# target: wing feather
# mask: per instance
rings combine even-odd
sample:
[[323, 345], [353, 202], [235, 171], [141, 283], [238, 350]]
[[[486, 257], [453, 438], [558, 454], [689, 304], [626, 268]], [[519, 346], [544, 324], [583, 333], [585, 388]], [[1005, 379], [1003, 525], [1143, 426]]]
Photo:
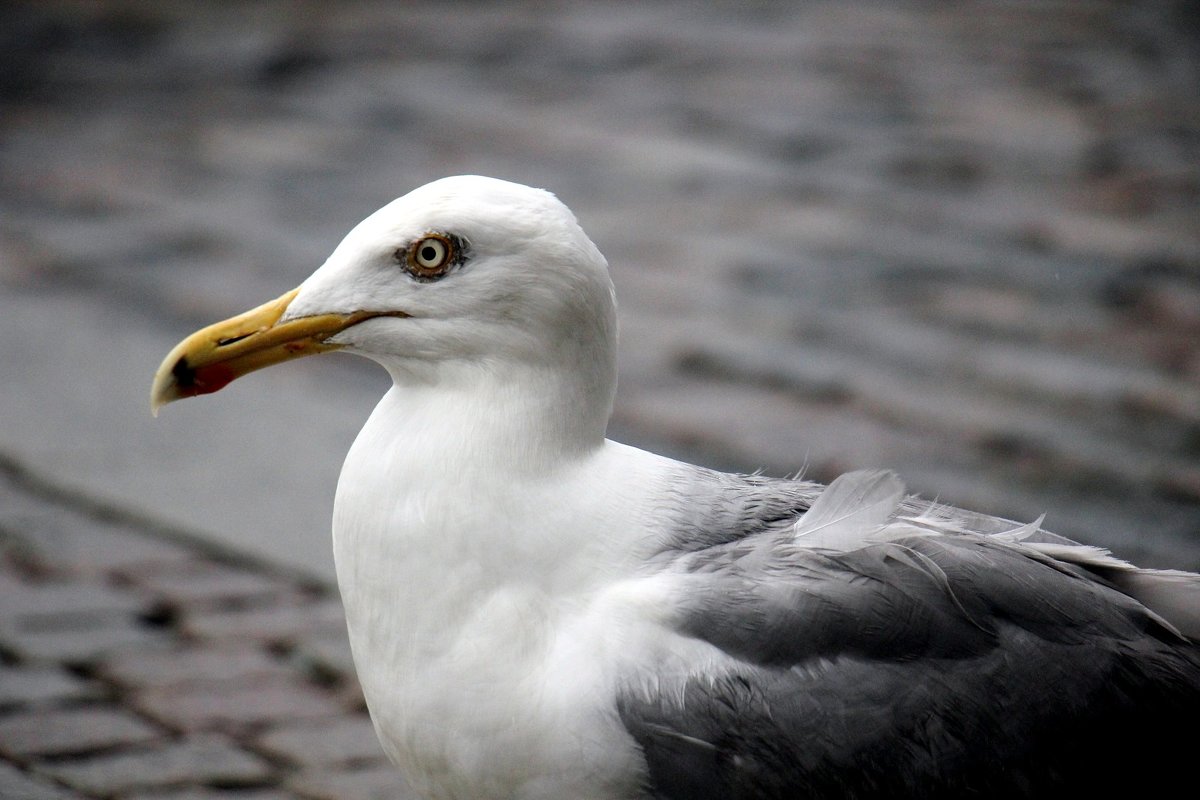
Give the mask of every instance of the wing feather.
[[797, 522], [794, 535], [797, 542], [807, 547], [843, 550], [862, 544], [869, 535], [881, 529], [893, 514], [904, 496], [904, 485], [895, 473], [887, 471], [860, 471], [845, 474], [833, 481], [819, 496], [808, 511]]
[[832, 485], [793, 523], [762, 525], [750, 533], [705, 533], [707, 546], [666, 554], [659, 563], [681, 586], [670, 621], [674, 634], [708, 644], [721, 656], [717, 672], [631, 677], [618, 699], [618, 714], [647, 757], [650, 796], [661, 798], [927, 797], [1027, 797], [1073, 789], [1109, 793], [1119, 781], [1099, 766], [1120, 762], [1135, 764], [1141, 793], [1186, 777], [1191, 754], [1173, 730], [1200, 716], [1200, 651], [1140, 600], [1167, 591], [1166, 604], [1190, 601], [1196, 576], [1178, 578], [1185, 588], [1137, 587], [1145, 573], [1030, 526], [984, 521], [985, 534], [960, 530], [965, 515], [916, 507], [891, 473], [856, 473]]

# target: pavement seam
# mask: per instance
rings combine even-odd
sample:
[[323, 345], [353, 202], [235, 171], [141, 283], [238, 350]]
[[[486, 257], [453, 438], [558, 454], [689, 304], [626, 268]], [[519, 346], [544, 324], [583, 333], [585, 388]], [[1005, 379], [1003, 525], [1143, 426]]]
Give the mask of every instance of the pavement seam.
[[16, 488], [36, 498], [77, 513], [101, 523], [117, 524], [148, 538], [162, 540], [192, 550], [217, 563], [250, 569], [268, 576], [294, 583], [308, 590], [323, 593], [336, 593], [336, 585], [320, 577], [300, 569], [275, 563], [264, 557], [215, 541], [202, 533], [165, 520], [141, 509], [135, 509], [60, 483], [30, 467], [11, 453], [0, 451], [0, 476], [6, 479]]

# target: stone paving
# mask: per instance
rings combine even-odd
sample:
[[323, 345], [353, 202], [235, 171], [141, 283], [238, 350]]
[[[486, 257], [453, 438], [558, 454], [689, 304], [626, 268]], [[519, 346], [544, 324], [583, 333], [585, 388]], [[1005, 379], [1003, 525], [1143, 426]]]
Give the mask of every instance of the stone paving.
[[552, 188], [573, 208], [611, 262], [621, 304], [621, 377], [614, 436], [724, 468], [831, 477], [844, 468], [894, 466], [914, 489], [950, 502], [1047, 526], [1148, 565], [1200, 569], [1200, 40], [1194, 2], [1173, 2], [811, 2], [321, 3], [8, 2], [0, 10], [0, 619], [0, 797], [406, 797], [375, 745], [356, 691], [331, 582], [328, 516], [340, 457], [384, 384], [376, 368], [336, 356], [254, 376], [219, 395], [148, 418], [144, 399], [156, 361], [185, 333], [291, 288], [322, 260], [351, 225], [390, 198], [437, 176], [474, 171]]
[[243, 800], [401, 798], [409, 796], [400, 776], [386, 763], [368, 717], [353, 672], [340, 604], [328, 587], [221, 551], [205, 543], [167, 536], [121, 514], [41, 485], [10, 465], [0, 471], [0, 797], [40, 799], [103, 798], [174, 800], [229, 797]]

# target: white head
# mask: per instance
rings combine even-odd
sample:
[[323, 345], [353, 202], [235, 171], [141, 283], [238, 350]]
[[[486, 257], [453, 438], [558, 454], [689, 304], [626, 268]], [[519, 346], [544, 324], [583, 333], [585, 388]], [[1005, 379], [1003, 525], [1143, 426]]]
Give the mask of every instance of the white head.
[[[402, 310], [408, 318], [381, 317], [350, 327], [329, 340], [377, 360], [394, 371], [409, 367], [423, 371], [442, 362], [466, 361], [492, 365], [508, 360], [545, 363], [548, 358], [611, 354], [615, 319], [612, 287], [604, 258], [580, 228], [571, 212], [549, 192], [490, 178], [460, 175], [427, 184], [381, 208], [353, 229], [319, 270], [303, 283], [283, 319], [335, 312]], [[591, 349], [592, 353], [569, 353], [570, 349]]]
[[560, 394], [558, 413], [583, 415], [606, 423], [615, 387], [615, 302], [606, 262], [563, 203], [545, 191], [486, 177], [462, 176], [433, 181], [388, 204], [355, 227], [320, 268], [297, 289], [252, 311], [192, 334], [169, 355], [158, 371], [152, 398], [155, 407], [176, 399], [216, 391], [247, 372], [303, 355], [341, 348], [384, 364], [398, 384], [530, 382], [535, 374], [547, 392]]

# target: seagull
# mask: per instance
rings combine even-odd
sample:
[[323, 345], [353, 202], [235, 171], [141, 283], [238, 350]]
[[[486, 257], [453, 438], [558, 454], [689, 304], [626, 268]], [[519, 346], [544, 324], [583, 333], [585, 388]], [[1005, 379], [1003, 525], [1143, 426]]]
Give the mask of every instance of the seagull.
[[356, 669], [381, 746], [419, 797], [620, 799], [1044, 797], [1070, 791], [1108, 797], [1123, 789], [1149, 796], [1194, 783], [1195, 727], [1200, 716], [1200, 574], [1140, 569], [1104, 551], [1022, 524], [920, 500], [889, 470], [853, 471], [824, 486], [807, 480], [720, 473], [606, 439], [616, 384], [617, 307], [606, 261], [565, 205], [547, 191], [486, 177], [459, 175], [425, 185], [386, 205], [352, 229], [323, 265], [292, 292], [185, 338], [165, 359], [154, 378], [151, 407], [215, 391], [253, 370], [312, 354], [339, 350], [365, 356], [385, 367], [394, 382], [348, 451], [333, 507], [333, 550]]

